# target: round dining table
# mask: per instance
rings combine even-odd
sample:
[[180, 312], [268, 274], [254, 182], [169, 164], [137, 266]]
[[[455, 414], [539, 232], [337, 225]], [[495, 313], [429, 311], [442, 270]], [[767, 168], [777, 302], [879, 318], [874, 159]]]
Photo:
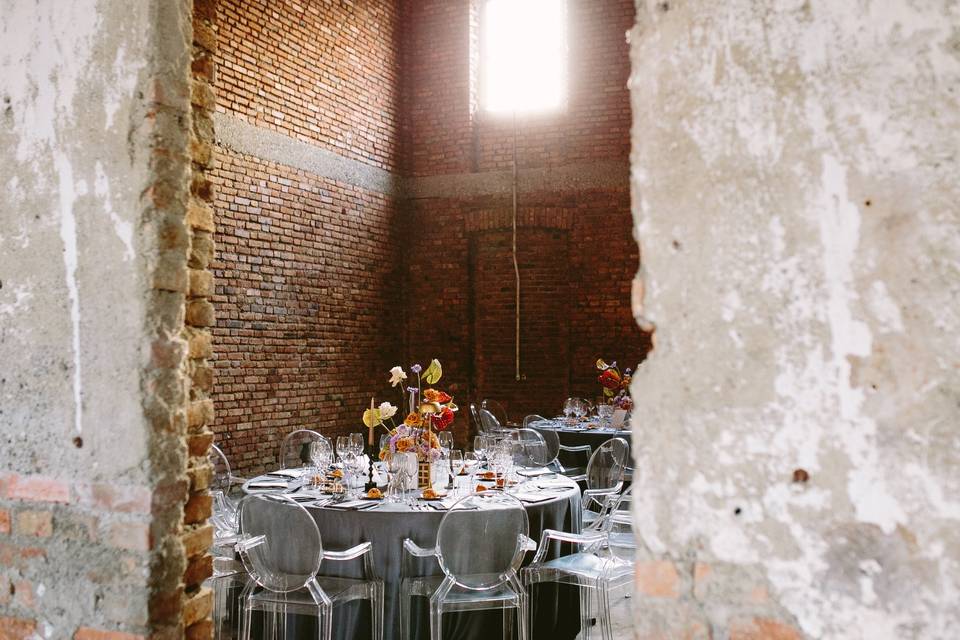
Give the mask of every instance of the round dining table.
[[584, 419], [573, 421], [562, 418], [539, 420], [528, 424], [532, 428], [539, 431], [548, 430], [556, 432], [561, 445], [566, 446], [576, 446], [589, 445], [592, 451], [596, 451], [603, 443], [615, 437], [623, 438], [631, 445], [631, 430], [617, 429], [606, 426], [595, 418]]
[[[291, 491], [299, 480], [267, 475], [249, 480], [243, 486], [244, 492], [284, 491], [302, 503], [317, 523], [324, 549], [343, 550], [364, 542], [372, 543], [373, 563], [378, 576], [385, 582], [384, 623], [384, 640], [400, 640], [400, 600], [401, 582], [405, 577], [443, 575], [435, 558], [413, 558], [402, 547], [407, 537], [423, 548], [434, 548], [439, 526], [445, 512], [442, 504], [414, 500], [412, 504], [384, 501], [345, 509], [326, 498], [312, 502], [296, 497], [299, 491]], [[544, 528], [579, 533], [581, 526], [581, 494], [576, 484], [568, 479], [544, 475], [527, 479], [509, 491], [521, 499], [529, 518], [529, 537], [538, 542]], [[533, 604], [532, 638], [575, 638], [579, 630], [579, 599], [576, 590], [569, 587], [538, 584]], [[502, 634], [502, 613], [494, 610], [449, 614], [444, 617], [444, 637], [488, 639]], [[334, 638], [370, 638], [370, 610], [367, 603], [358, 601], [336, 607], [334, 611]], [[414, 598], [411, 605], [410, 638], [430, 638], [428, 601], [424, 598]], [[341, 577], [362, 577], [362, 560], [343, 563], [322, 563], [320, 574]], [[316, 619], [303, 618], [287, 622], [288, 638], [316, 638]], [[548, 557], [559, 556], [561, 546], [555, 545]], [[534, 554], [528, 553], [524, 563], [529, 562]], [[291, 531], [290, 540], [296, 540], [296, 533]]]

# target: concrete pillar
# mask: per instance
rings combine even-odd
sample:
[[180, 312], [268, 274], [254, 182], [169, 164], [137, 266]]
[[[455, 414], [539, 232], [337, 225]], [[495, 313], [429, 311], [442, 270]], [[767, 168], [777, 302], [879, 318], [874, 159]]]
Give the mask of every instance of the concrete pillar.
[[[949, 638], [960, 625], [960, 197], [960, 5], [946, 1], [837, 0], [637, 0], [638, 22], [632, 31], [633, 207], [643, 266], [635, 284], [634, 311], [640, 321], [656, 325], [655, 350], [634, 378], [637, 525], [644, 547], [637, 579], [636, 620], [641, 631], [715, 638]], [[666, 576], [674, 587], [665, 591], [655, 578]]]

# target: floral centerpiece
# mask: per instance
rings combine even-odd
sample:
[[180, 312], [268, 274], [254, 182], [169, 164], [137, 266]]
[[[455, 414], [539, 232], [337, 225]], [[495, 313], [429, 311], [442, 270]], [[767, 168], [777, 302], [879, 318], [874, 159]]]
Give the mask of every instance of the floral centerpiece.
[[617, 408], [629, 411], [634, 407], [629, 388], [632, 378], [631, 369], [627, 368], [622, 374], [615, 360], [612, 364], [608, 364], [602, 359], [597, 359], [596, 368], [601, 372], [597, 378], [602, 388], [604, 400]]
[[416, 375], [417, 385], [403, 388], [403, 382], [408, 379], [407, 373], [399, 365], [391, 368], [389, 381], [392, 387], [400, 387], [400, 406], [408, 406], [403, 422], [397, 423], [398, 407], [386, 401], [375, 407], [375, 401], [371, 398], [371, 406], [363, 412], [363, 421], [369, 430], [371, 445], [376, 427], [383, 427], [390, 436], [378, 454], [381, 460], [387, 460], [395, 453], [415, 452], [420, 463], [419, 486], [429, 485], [429, 464], [440, 457], [440, 443], [436, 433], [450, 428], [458, 409], [450, 395], [443, 391], [430, 387], [424, 389], [424, 384], [434, 385], [442, 378], [442, 365], [437, 359], [433, 359], [425, 371], [418, 363], [410, 367], [411, 374]]

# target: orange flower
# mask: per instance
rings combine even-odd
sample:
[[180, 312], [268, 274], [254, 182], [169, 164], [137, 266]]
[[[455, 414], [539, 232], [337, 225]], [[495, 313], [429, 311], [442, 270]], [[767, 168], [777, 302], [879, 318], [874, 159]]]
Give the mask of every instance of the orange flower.
[[431, 388], [427, 388], [423, 393], [424, 398], [429, 402], [446, 403], [451, 401], [453, 397], [442, 391]]
[[405, 437], [398, 439], [396, 445], [396, 450], [402, 453], [414, 450], [415, 446], [414, 440], [410, 437]]
[[405, 417], [404, 424], [411, 427], [415, 427], [420, 426], [421, 422], [421, 418], [419, 414], [415, 412], [411, 412]]

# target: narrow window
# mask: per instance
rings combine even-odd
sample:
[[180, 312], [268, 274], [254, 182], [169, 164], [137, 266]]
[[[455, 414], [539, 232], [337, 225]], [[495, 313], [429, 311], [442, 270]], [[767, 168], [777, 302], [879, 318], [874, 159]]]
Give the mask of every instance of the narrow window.
[[567, 45], [565, 0], [486, 0], [481, 19], [481, 100], [485, 111], [505, 113], [526, 113], [559, 110], [564, 104]]

